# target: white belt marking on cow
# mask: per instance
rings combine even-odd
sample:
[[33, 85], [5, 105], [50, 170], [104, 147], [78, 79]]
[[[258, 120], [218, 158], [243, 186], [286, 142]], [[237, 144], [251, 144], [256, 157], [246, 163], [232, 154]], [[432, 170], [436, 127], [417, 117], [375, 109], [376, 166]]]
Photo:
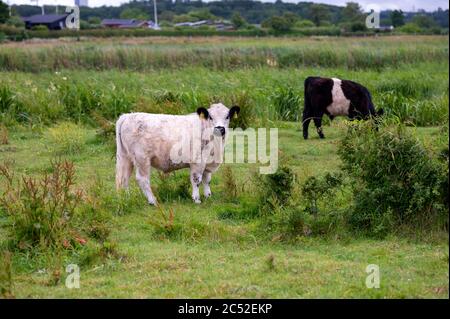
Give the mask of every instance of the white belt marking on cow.
[[341, 86], [342, 82], [341, 80], [336, 78], [332, 78], [333, 82], [332, 95], [332, 103], [326, 108], [329, 113], [334, 116], [343, 115], [348, 115], [350, 106], [350, 100], [347, 99], [344, 94]]

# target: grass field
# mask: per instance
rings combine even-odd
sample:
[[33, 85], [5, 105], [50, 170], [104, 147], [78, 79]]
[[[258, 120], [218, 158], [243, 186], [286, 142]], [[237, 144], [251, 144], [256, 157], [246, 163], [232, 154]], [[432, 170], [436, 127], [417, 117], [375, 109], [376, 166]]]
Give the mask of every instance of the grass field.
[[[187, 198], [163, 203], [166, 208], [173, 208], [177, 221], [188, 226], [182, 237], [174, 240], [160, 238], [150, 223], [151, 217], [157, 214], [157, 208], [146, 206], [144, 196], [138, 195], [140, 204], [124, 212], [112, 211], [112, 238], [124, 259], [109, 259], [81, 267], [81, 288], [70, 290], [62, 284], [50, 285], [53, 267], [46, 259], [30, 261], [27, 255], [19, 254], [15, 257], [14, 290], [17, 297], [124, 297], [143, 298], [166, 297], [208, 298], [219, 297], [295, 298], [322, 297], [404, 298], [419, 297], [448, 298], [448, 245], [445, 240], [418, 241], [394, 237], [383, 240], [370, 240], [349, 235], [343, 238], [304, 238], [298, 242], [287, 244], [258, 234], [254, 220], [247, 221], [220, 219], [220, 212], [231, 204], [223, 200], [224, 184], [220, 171], [213, 179], [213, 198], [200, 205], [195, 205]], [[295, 159], [294, 169], [302, 178], [321, 170], [333, 170], [339, 161], [336, 154], [336, 143], [343, 130], [338, 124], [327, 128], [329, 139], [303, 141], [294, 125], [289, 125], [279, 133], [281, 152], [292, 153]], [[38, 174], [46, 170], [53, 155], [45, 146], [45, 140], [33, 133], [23, 131], [12, 134], [10, 146], [1, 146], [0, 160], [14, 159], [19, 172]], [[85, 151], [70, 157], [76, 164], [78, 185], [86, 189], [99, 176], [107, 189], [114, 189], [114, 162], [110, 149], [101, 144], [89, 144]], [[370, 264], [378, 264], [381, 272], [381, 289], [369, 289], [365, 287], [366, 267]], [[241, 185], [252, 175], [247, 164], [232, 168]], [[425, 140], [432, 139], [437, 130], [433, 128], [419, 129], [420, 136]], [[79, 254], [67, 257], [65, 263], [79, 263]], [[251, 198], [251, 194], [245, 192], [232, 206]], [[88, 139], [95, 140], [95, 130], [87, 129]], [[159, 183], [157, 174], [153, 174], [153, 180]]]
[[[10, 163], [16, 175], [40, 177], [53, 171], [51, 161], [58, 157], [74, 162], [76, 173], [75, 187], [89, 194], [86, 200], [106, 218], [101, 222], [111, 231], [103, 242], [87, 237], [87, 243], [66, 250], [12, 247], [10, 243], [15, 233], [10, 217], [0, 209], [0, 248], [9, 247], [13, 253], [10, 262], [0, 262], [0, 279], [12, 283], [10, 294], [18, 298], [88, 298], [99, 297], [126, 298], [449, 298], [448, 231], [442, 228], [430, 230], [419, 224], [376, 238], [353, 232], [339, 224], [341, 228], [322, 234], [302, 235], [285, 241], [279, 231], [265, 228], [266, 218], [238, 215], [257, 204], [258, 181], [255, 177], [259, 164], [226, 164], [214, 175], [211, 187], [214, 196], [199, 205], [193, 204], [187, 191], [188, 171], [180, 171], [168, 177], [152, 171], [152, 187], [162, 203], [161, 209], [148, 206], [134, 180], [129, 194], [116, 194], [114, 185], [115, 153], [114, 136], [105, 132], [121, 113], [135, 111], [183, 114], [214, 101], [246, 103], [252, 111], [250, 124], [255, 127], [279, 127], [279, 156], [297, 175], [295, 190], [296, 201], [302, 201], [300, 187], [310, 177], [340, 170], [342, 163], [337, 150], [347, 131], [345, 121], [340, 118], [324, 127], [326, 139], [321, 141], [311, 126], [309, 140], [303, 140], [299, 122], [280, 121], [275, 101], [284, 101], [292, 95], [303, 102], [303, 80], [310, 75], [332, 76], [355, 80], [367, 86], [373, 94], [375, 105], [385, 109], [388, 116], [408, 125], [407, 131], [416, 136], [427, 151], [437, 157], [443, 144], [442, 126], [448, 125], [448, 37], [388, 37], [381, 39], [340, 38], [296, 39], [153, 38], [81, 40], [33, 41], [22, 44], [6, 44], [0, 48], [0, 163]], [[323, 205], [330, 214], [345, 216], [352, 195], [348, 186]], [[66, 264], [79, 264], [81, 272], [80, 289], [68, 289], [64, 284]], [[366, 288], [366, 266], [378, 264], [381, 276], [380, 289]], [[0, 176], [0, 192], [7, 188], [4, 176]], [[236, 186], [230, 186], [229, 173], [233, 175]], [[237, 196], [230, 196], [230, 187], [237, 189]], [[302, 105], [293, 103], [300, 115]]]

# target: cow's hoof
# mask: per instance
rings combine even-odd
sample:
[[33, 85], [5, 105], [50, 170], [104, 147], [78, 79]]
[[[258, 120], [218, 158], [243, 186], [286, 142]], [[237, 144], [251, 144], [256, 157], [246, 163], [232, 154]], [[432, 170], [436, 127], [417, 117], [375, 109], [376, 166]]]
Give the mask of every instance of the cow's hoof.
[[158, 202], [155, 200], [151, 201], [149, 201], [149, 204], [153, 206], [158, 206]]
[[325, 139], [325, 137], [326, 136], [322, 135], [318, 137], [321, 139]]
[[207, 198], [211, 197], [212, 193], [210, 192], [205, 192], [204, 194], [205, 198]]
[[307, 140], [309, 138], [306, 136], [304, 136], [304, 140]]
[[201, 204], [201, 200], [198, 198], [193, 198], [194, 203], [199, 204]]

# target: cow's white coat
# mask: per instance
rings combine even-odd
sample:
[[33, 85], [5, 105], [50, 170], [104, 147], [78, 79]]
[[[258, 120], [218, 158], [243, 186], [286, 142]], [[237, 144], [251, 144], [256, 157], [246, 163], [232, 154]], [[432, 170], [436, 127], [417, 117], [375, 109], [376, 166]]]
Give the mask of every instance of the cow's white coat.
[[342, 82], [341, 80], [336, 78], [332, 78], [333, 82], [332, 95], [332, 102], [328, 107], [327, 105], [327, 110], [331, 115], [335, 116], [346, 115], [346, 117], [349, 113], [350, 103], [352, 102], [346, 98], [344, 94], [341, 86]]
[[[150, 204], [156, 204], [156, 199], [152, 192], [150, 185], [150, 171], [151, 167], [167, 172], [188, 167], [190, 168], [190, 178], [192, 186], [192, 198], [196, 203], [200, 203], [199, 186], [203, 183], [205, 197], [209, 197], [211, 193], [210, 186], [211, 174], [219, 168], [221, 162], [206, 162], [202, 160], [193, 162], [177, 161], [173, 159], [174, 148], [177, 153], [181, 141], [186, 141], [191, 146], [198, 142], [201, 146], [202, 152], [205, 147], [205, 133], [201, 138], [203, 132], [212, 132], [215, 127], [223, 127], [227, 130], [229, 123], [229, 109], [220, 103], [211, 105], [208, 111], [211, 117], [210, 119], [203, 119], [196, 113], [185, 115], [176, 115], [137, 113], [123, 114], [116, 123], [116, 140], [117, 144], [116, 165], [116, 188], [127, 188], [134, 167], [136, 171], [136, 179]], [[224, 143], [220, 143], [221, 150], [223, 154]], [[218, 138], [223, 142], [223, 138]], [[189, 159], [191, 154], [187, 154]]]

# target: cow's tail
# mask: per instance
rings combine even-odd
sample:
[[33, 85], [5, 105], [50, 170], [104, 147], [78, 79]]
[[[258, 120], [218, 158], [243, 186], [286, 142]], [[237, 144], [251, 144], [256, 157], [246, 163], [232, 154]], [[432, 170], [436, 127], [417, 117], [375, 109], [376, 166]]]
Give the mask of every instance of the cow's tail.
[[129, 178], [131, 174], [132, 164], [127, 154], [127, 152], [123, 144], [122, 137], [122, 126], [127, 116], [123, 115], [122, 114], [116, 123], [116, 189], [118, 190], [127, 186]]

